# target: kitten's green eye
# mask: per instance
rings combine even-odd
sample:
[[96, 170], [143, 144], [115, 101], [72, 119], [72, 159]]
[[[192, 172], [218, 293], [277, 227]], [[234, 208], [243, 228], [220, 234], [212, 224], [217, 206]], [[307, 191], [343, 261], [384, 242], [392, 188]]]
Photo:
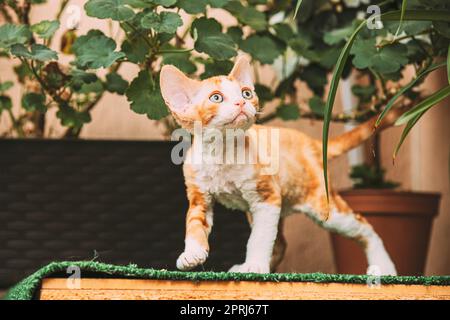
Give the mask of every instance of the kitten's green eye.
[[251, 99], [253, 98], [253, 94], [251, 90], [246, 88], [244, 89], [242, 89], [242, 97], [246, 99]]
[[214, 103], [219, 103], [223, 102], [224, 98], [223, 98], [222, 94], [218, 93], [213, 93], [209, 98], [210, 101]]

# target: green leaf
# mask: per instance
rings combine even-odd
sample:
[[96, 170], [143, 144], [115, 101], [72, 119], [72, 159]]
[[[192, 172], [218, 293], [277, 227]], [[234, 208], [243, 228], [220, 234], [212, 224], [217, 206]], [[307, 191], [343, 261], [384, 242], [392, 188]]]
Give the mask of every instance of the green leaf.
[[227, 3], [231, 1], [229, 0], [208, 0], [208, 3], [211, 7], [216, 8], [221, 8], [227, 4]]
[[372, 85], [365, 86], [357, 85], [353, 85], [351, 89], [352, 93], [359, 98], [361, 102], [369, 102], [374, 94], [376, 93], [376, 87]]
[[132, 82], [126, 92], [126, 95], [131, 104], [131, 109], [138, 114], [146, 114], [148, 118], [158, 120], [163, 118], [168, 115], [168, 110], [161, 95], [158, 81], [154, 81], [147, 70], [142, 70]]
[[0, 116], [3, 110], [11, 110], [12, 108], [12, 101], [10, 97], [4, 95], [0, 95]]
[[169, 7], [173, 5], [178, 1], [176, 0], [150, 0], [154, 3], [158, 5], [160, 5], [165, 7]]
[[0, 48], [8, 49], [14, 44], [25, 44], [31, 37], [31, 33], [27, 26], [23, 25], [5, 24], [0, 27]]
[[325, 103], [320, 97], [316, 96], [313, 96], [309, 101], [309, 107], [314, 114], [322, 117], [324, 115], [325, 107]]
[[423, 112], [425, 112], [438, 103], [450, 95], [450, 85], [445, 87], [434, 93], [409, 110], [399, 117], [395, 123], [395, 125], [401, 125], [406, 123], [415, 118], [415, 117]]
[[85, 123], [89, 123], [91, 121], [91, 117], [89, 113], [87, 112], [81, 112], [74, 109], [68, 106], [60, 106], [60, 109], [57, 111], [56, 116], [61, 120], [61, 124], [64, 126], [73, 128], [78, 129], [82, 127]]
[[443, 22], [439, 21], [434, 21], [433, 23], [433, 27], [439, 34], [448, 39], [450, 39], [450, 23]]
[[174, 5], [177, 1], [178, 0], [125, 0], [125, 3], [131, 6], [131, 7], [140, 9], [147, 8], [153, 9], [156, 5], [160, 5], [164, 7], [169, 7]]
[[27, 63], [24, 62], [14, 67], [14, 72], [15, 72], [19, 82], [23, 84], [25, 81], [26, 77], [32, 77], [32, 73]]
[[89, 95], [87, 94], [93, 94], [91, 93], [98, 95], [102, 94], [105, 90], [103, 82], [99, 79], [97, 78], [94, 82], [84, 83], [83, 83], [81, 87], [77, 92], [77, 93]]
[[205, 12], [206, 7], [209, 1], [205, 0], [194, 0], [196, 1], [190, 0], [178, 0], [177, 5], [179, 7], [183, 9], [189, 14], [196, 14]]
[[266, 36], [253, 34], [241, 42], [241, 49], [246, 52], [250, 54], [253, 58], [259, 61], [264, 64], [272, 64], [277, 57], [281, 55], [281, 51], [279, 47], [270, 37]]
[[227, 29], [227, 33], [233, 40], [236, 44], [240, 44], [242, 40], [243, 34], [242, 28], [241, 28], [237, 26], [234, 26]]
[[255, 8], [250, 6], [246, 6], [242, 5], [240, 1], [231, 1], [223, 8], [228, 11], [239, 20], [242, 24], [247, 25], [254, 29], [256, 31], [264, 31], [267, 27], [267, 23], [266, 16], [263, 12], [259, 11]]
[[142, 41], [139, 37], [135, 37], [135, 38], [131, 40], [127, 39], [122, 43], [121, 50], [125, 55], [128, 60], [133, 63], [140, 63], [144, 62], [146, 57], [149, 52], [149, 48], [148, 44], [144, 41]]
[[72, 49], [76, 56], [75, 64], [82, 69], [90, 68], [91, 69], [106, 68], [112, 65], [117, 60], [126, 56], [123, 52], [115, 52], [116, 44], [114, 40], [105, 36], [104, 34], [97, 30], [90, 30], [87, 35], [77, 38], [73, 45]]
[[324, 88], [327, 83], [328, 72], [329, 71], [317, 64], [309, 64], [308, 66], [304, 67], [303, 71], [299, 74], [299, 78], [304, 81], [313, 92], [317, 95], [322, 96], [324, 92]]
[[57, 60], [58, 57], [56, 52], [43, 45], [37, 44], [32, 44], [30, 52], [24, 45], [20, 44], [16, 44], [11, 47], [11, 54], [16, 55], [14, 56], [35, 60], [42, 61]]
[[445, 62], [439, 64], [435, 64], [431, 66], [418, 75], [417, 76], [416, 78], [407, 85], [401, 88], [389, 101], [377, 119], [375, 126], [377, 127], [385, 116], [393, 106], [396, 100], [404, 94], [418, 82], [422, 80], [426, 75], [435, 70], [438, 68], [445, 66]]
[[351, 49], [350, 53], [354, 55], [353, 62], [352, 60], [354, 66], [359, 69], [364, 69], [372, 66], [372, 57], [377, 54], [377, 50], [375, 46], [375, 39], [359, 39], [356, 41]]
[[268, 102], [274, 99], [274, 95], [269, 87], [266, 86], [258, 83], [256, 84], [255, 85], [255, 91], [259, 99], [259, 103], [262, 105], [264, 105], [264, 103]]
[[374, 38], [370, 39], [364, 40], [359, 39], [355, 42], [350, 53], [354, 55], [353, 62], [354, 66], [360, 69], [372, 68], [376, 71], [384, 74], [387, 73], [392, 73], [398, 71], [400, 68], [408, 63], [407, 52], [407, 46], [400, 43], [394, 43], [383, 47], [379, 49], [376, 48]]
[[182, 26], [183, 23], [181, 17], [177, 13], [171, 12], [161, 12], [159, 15], [155, 12], [150, 12], [142, 17], [141, 22], [141, 27], [148, 29], [152, 29], [159, 33], [163, 32], [164, 33], [175, 33], [178, 27]]
[[398, 71], [400, 68], [408, 63], [408, 60], [406, 56], [407, 52], [407, 48], [404, 44], [398, 43], [394, 43], [394, 44], [386, 46], [378, 50], [378, 51], [371, 59], [371, 65], [375, 71], [382, 73], [390, 73]]
[[305, 51], [313, 45], [313, 40], [312, 35], [307, 32], [302, 30], [298, 30], [298, 31], [294, 38], [293, 38], [288, 41], [288, 45], [295, 51], [300, 55], [303, 55]]
[[58, 90], [63, 87], [66, 83], [68, 79], [67, 75], [62, 71], [58, 63], [56, 62], [53, 62], [46, 64], [42, 71], [43, 75], [43, 79], [46, 83], [48, 88], [52, 90]]
[[53, 35], [59, 27], [60, 26], [60, 22], [56, 20], [53, 21], [45, 20], [31, 26], [31, 31], [37, 34], [40, 38], [45, 39], [47, 39], [53, 36]]
[[291, 120], [295, 120], [299, 118], [300, 116], [300, 112], [298, 106], [295, 104], [284, 104], [279, 106], [278, 106], [276, 110], [276, 115], [282, 119], [286, 121]]
[[101, 19], [105, 19], [109, 18], [116, 21], [126, 21], [132, 19], [134, 15], [134, 11], [128, 6], [124, 0], [89, 0], [84, 6], [87, 15], [93, 17]]
[[295, 37], [294, 31], [292, 30], [291, 26], [285, 23], [278, 23], [272, 26], [274, 30], [277, 37], [282, 40], [286, 43], [290, 43], [288, 42]]
[[309, 100], [309, 107], [314, 114], [322, 117], [324, 115], [325, 107], [325, 103], [320, 97], [316, 96], [315, 96], [310, 99]]
[[24, 95], [22, 97], [21, 103], [23, 108], [27, 111], [31, 112], [36, 111], [42, 112], [46, 112], [46, 108], [45, 103], [46, 98], [44, 95], [36, 93], [30, 92], [32, 93], [27, 93]]
[[106, 82], [105, 87], [107, 91], [121, 95], [125, 94], [125, 92], [128, 87], [128, 82], [122, 78], [119, 74], [115, 73], [110, 73], [106, 75]]
[[194, 47], [199, 52], [203, 52], [218, 60], [225, 60], [230, 58], [236, 56], [236, 45], [231, 37], [227, 34], [222, 33], [222, 25], [214, 19], [208, 19], [203, 17], [195, 20], [192, 24], [191, 29], [197, 31], [197, 39]]
[[0, 93], [3, 93], [8, 90], [12, 87], [13, 87], [13, 82], [11, 81], [6, 81], [2, 83], [0, 83]]
[[173, 65], [180, 69], [182, 71], [187, 74], [191, 74], [195, 72], [197, 70], [196, 66], [190, 59], [190, 54], [188, 53], [167, 53], [163, 54], [163, 65]]
[[210, 59], [210, 60], [203, 62], [205, 67], [205, 71], [200, 76], [201, 79], [206, 79], [214, 76], [221, 75], [229, 74], [233, 67], [233, 63], [231, 61], [227, 60], [220, 61]]
[[191, 26], [191, 31], [196, 30], [198, 35], [206, 35], [213, 34], [222, 33], [222, 25], [216, 20], [212, 18], [201, 17], [194, 20]]
[[71, 78], [69, 84], [75, 91], [79, 91], [84, 84], [87, 84], [95, 82], [98, 80], [97, 75], [93, 73], [89, 73], [82, 70], [77, 69], [73, 69], [70, 74]]
[[230, 36], [226, 34], [216, 33], [218, 34], [200, 36], [195, 43], [195, 49], [199, 52], [203, 52], [209, 55], [213, 58], [220, 60], [225, 60], [233, 57], [237, 55], [236, 49], [236, 45]]
[[399, 29], [399, 33], [400, 35], [403, 31], [404, 32], [408, 35], [415, 35], [432, 27], [432, 22], [428, 21], [403, 21], [401, 24], [397, 21], [388, 21], [390, 22], [385, 22], [385, 28], [387, 28], [390, 32], [395, 34]]
[[323, 39], [326, 44], [330, 45], [334, 45], [342, 41], [347, 39], [353, 32], [355, 28], [353, 24], [351, 25], [340, 28], [334, 29], [331, 31], [325, 33]]

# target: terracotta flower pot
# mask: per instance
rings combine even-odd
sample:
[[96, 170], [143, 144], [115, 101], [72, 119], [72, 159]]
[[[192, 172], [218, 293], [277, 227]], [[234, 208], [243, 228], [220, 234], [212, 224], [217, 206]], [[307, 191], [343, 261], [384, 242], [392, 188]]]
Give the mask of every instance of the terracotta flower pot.
[[[424, 271], [433, 217], [437, 216], [441, 194], [433, 193], [401, 192], [390, 190], [362, 189], [345, 191], [340, 193], [354, 211], [363, 215], [372, 225], [382, 239], [387, 250], [396, 266], [399, 275], [422, 275]], [[336, 234], [332, 234], [332, 241], [336, 265], [338, 273], [349, 274], [364, 274], [367, 269], [367, 262], [362, 249], [357, 243]]]

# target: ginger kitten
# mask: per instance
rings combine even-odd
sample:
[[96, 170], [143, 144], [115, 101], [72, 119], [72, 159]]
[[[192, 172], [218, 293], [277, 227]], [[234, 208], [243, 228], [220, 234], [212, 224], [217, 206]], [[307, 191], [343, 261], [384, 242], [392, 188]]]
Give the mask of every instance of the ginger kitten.
[[[204, 263], [209, 253], [208, 239], [213, 223], [213, 205], [216, 200], [227, 207], [247, 212], [251, 226], [251, 234], [248, 241], [245, 261], [232, 267], [230, 272], [246, 272], [267, 273], [274, 270], [282, 260], [286, 245], [281, 228], [284, 217], [294, 213], [304, 213], [324, 228], [355, 240], [364, 248], [369, 266], [376, 266], [381, 274], [396, 275], [396, 270], [380, 238], [364, 218], [354, 212], [337, 193], [331, 191], [328, 204], [325, 192], [321, 154], [322, 150], [321, 142], [295, 130], [278, 127], [279, 139], [268, 143], [277, 143], [279, 167], [273, 175], [263, 171], [267, 167], [256, 159], [256, 163], [215, 163], [209, 160], [198, 163], [186, 161], [183, 167], [189, 205], [186, 220], [185, 250], [178, 258], [176, 265], [180, 270], [188, 270]], [[224, 133], [230, 129], [241, 129], [246, 132], [259, 132], [273, 128], [254, 124], [259, 108], [250, 65], [247, 59], [241, 56], [228, 76], [219, 76], [200, 81], [188, 78], [174, 66], [167, 65], [162, 68], [160, 82], [162, 95], [173, 116], [182, 127], [193, 133], [195, 122], [202, 125], [202, 145], [207, 146], [213, 142], [211, 131]], [[348, 132], [329, 141], [329, 158], [334, 158], [361, 143], [373, 133], [373, 119]], [[210, 157], [205, 151], [191, 147], [187, 156]], [[246, 135], [243, 148], [251, 154], [255, 152], [251, 146], [252, 135]], [[382, 126], [390, 125], [394, 121], [389, 115]]]

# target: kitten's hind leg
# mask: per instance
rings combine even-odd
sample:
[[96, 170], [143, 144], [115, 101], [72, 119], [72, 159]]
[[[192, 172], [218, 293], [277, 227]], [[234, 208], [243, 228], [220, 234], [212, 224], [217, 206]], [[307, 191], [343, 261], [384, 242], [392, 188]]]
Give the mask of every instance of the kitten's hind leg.
[[277, 268], [283, 259], [286, 251], [287, 243], [283, 233], [284, 218], [280, 218], [280, 220], [278, 226], [278, 231], [274, 246], [271, 260], [270, 265], [270, 272], [275, 272]]
[[297, 211], [301, 211], [305, 213], [317, 223], [326, 229], [357, 241], [363, 247], [368, 261], [369, 269], [379, 271], [380, 275], [396, 275], [397, 273], [394, 265], [385, 248], [381, 239], [367, 220], [360, 215], [353, 212], [343, 199], [335, 193], [330, 200], [330, 212], [328, 220], [321, 219], [314, 208], [307, 204], [298, 205], [293, 208]]

